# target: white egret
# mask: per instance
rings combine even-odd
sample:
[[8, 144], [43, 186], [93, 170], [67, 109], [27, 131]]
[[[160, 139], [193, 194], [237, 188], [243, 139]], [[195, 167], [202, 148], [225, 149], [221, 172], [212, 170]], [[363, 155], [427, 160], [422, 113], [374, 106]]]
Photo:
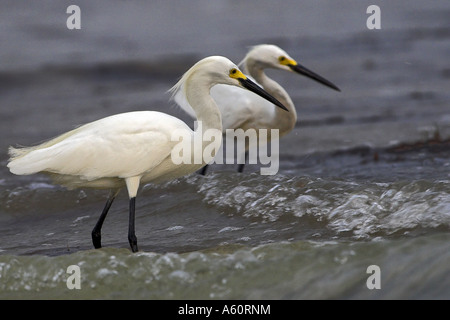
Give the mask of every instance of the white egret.
[[[129, 220], [128, 239], [133, 252], [138, 251], [137, 240], [135, 233], [135, 201], [140, 183], [156, 183], [180, 177], [196, 171], [206, 164], [174, 164], [171, 158], [171, 151], [179, 141], [172, 141], [171, 134], [176, 130], [182, 130], [194, 143], [199, 134], [202, 138], [204, 131], [213, 128], [222, 131], [221, 114], [210, 95], [210, 89], [217, 83], [238, 86], [253, 91], [281, 108], [286, 109], [280, 102], [251, 81], [228, 58], [213, 56], [201, 60], [188, 70], [171, 90], [183, 94], [186, 100], [195, 111], [198, 121], [202, 121], [201, 132], [198, 130], [192, 131], [189, 126], [179, 119], [164, 113], [152, 111], [128, 112], [107, 117], [84, 125], [37, 146], [21, 148], [9, 147], [10, 160], [7, 165], [11, 172], [18, 175], [27, 175], [41, 172], [49, 175], [57, 183], [71, 189], [80, 187], [106, 189], [111, 189], [110, 194], [102, 213], [92, 232], [92, 240], [95, 248], [101, 248], [101, 229], [109, 209], [120, 189], [127, 187], [129, 198]], [[194, 145], [194, 152], [202, 152], [206, 146], [202, 141], [201, 145]]]
[[[337, 91], [341, 91], [338, 87], [329, 81], [303, 66], [291, 57], [283, 50], [277, 46], [268, 44], [262, 44], [251, 48], [241, 63], [243, 71], [248, 74], [270, 94], [285, 105], [288, 109], [289, 113], [275, 109], [271, 103], [249, 92], [234, 87], [219, 85], [212, 88], [211, 93], [219, 108], [222, 115], [223, 127], [223, 134], [228, 129], [255, 129], [257, 133], [259, 129], [279, 129], [279, 136], [280, 138], [294, 129], [297, 119], [297, 113], [293, 102], [284, 88], [265, 74], [264, 69], [272, 68], [291, 72], [295, 72], [314, 80]], [[186, 102], [182, 95], [178, 95], [174, 99], [180, 107], [195, 118], [195, 113]], [[240, 164], [238, 171], [242, 172], [245, 164]], [[246, 146], [245, 158], [247, 158], [249, 145]], [[204, 166], [202, 173], [204, 174], [208, 166]]]

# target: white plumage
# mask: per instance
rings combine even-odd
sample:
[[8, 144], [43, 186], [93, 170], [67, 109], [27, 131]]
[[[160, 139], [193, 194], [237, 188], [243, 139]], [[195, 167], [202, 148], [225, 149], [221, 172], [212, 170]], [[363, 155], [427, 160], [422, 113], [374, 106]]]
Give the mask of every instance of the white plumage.
[[[49, 174], [55, 182], [70, 188], [86, 187], [111, 189], [110, 196], [99, 220], [92, 233], [93, 242], [96, 249], [101, 247], [101, 227], [108, 211], [119, 190], [126, 186], [130, 200], [129, 240], [132, 251], [137, 251], [137, 241], [134, 231], [134, 211], [136, 194], [141, 183], [159, 182], [183, 176], [201, 168], [206, 163], [176, 164], [171, 159], [171, 151], [179, 141], [171, 141], [172, 133], [177, 129], [193, 141], [197, 135], [203, 136], [204, 130], [212, 129], [223, 130], [220, 112], [210, 95], [210, 88], [219, 83], [243, 87], [254, 91], [283, 108], [282, 104], [255, 85], [227, 58], [215, 56], [202, 59], [190, 69], [172, 89], [175, 94], [180, 92], [195, 112], [198, 121], [202, 121], [202, 130], [193, 131], [181, 120], [164, 113], [152, 111], [128, 112], [107, 117], [84, 125], [37, 146], [25, 148], [9, 148], [11, 158], [7, 166], [13, 174], [26, 175], [40, 172]], [[195, 146], [194, 152], [202, 152], [205, 144]]]
[[86, 187], [101, 177], [104, 188], [112, 188], [119, 187], [117, 177], [122, 179], [142, 175], [151, 171], [168, 157], [172, 148], [177, 142], [169, 140], [171, 132], [177, 129], [191, 130], [185, 123], [176, 118], [164, 113], [149, 111], [139, 111], [120, 114], [107, 117], [82, 126], [37, 147], [18, 149], [11, 148], [10, 153], [13, 157], [8, 166], [12, 173], [22, 175], [44, 172], [62, 175], [71, 176], [76, 184], [72, 185], [68, 177], [66, 186], [70, 188], [78, 186]]
[[[264, 70], [269, 68], [298, 73], [316, 81], [335, 90], [340, 91], [334, 84], [301, 65], [283, 50], [277, 46], [268, 44], [262, 44], [251, 48], [241, 63], [244, 73], [248, 73], [251, 77], [269, 93], [287, 107], [288, 113], [274, 107], [272, 103], [250, 92], [237, 87], [233, 87], [219, 84], [215, 86], [211, 89], [211, 94], [218, 106], [222, 115], [223, 130], [224, 134], [227, 129], [242, 129], [245, 131], [249, 129], [253, 129], [257, 130], [262, 129], [278, 129], [280, 138], [293, 130], [297, 121], [297, 114], [295, 106], [288, 93], [278, 83], [271, 79], [265, 74]], [[175, 98], [178, 105], [186, 112], [193, 117], [195, 117], [195, 113], [186, 102], [183, 95], [179, 94]], [[241, 165], [239, 171], [242, 171], [243, 167]]]

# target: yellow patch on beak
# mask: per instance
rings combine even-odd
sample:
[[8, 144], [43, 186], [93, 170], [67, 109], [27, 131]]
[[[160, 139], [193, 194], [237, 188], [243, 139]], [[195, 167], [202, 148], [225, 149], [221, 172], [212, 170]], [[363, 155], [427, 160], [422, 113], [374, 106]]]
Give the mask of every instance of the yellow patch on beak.
[[287, 58], [288, 57], [280, 56], [278, 59], [278, 60], [281, 65], [290, 66], [296, 66], [298, 64], [295, 60]]
[[229, 77], [233, 78], [234, 79], [239, 79], [246, 80], [247, 78], [241, 71], [235, 68], [232, 68], [229, 73]]

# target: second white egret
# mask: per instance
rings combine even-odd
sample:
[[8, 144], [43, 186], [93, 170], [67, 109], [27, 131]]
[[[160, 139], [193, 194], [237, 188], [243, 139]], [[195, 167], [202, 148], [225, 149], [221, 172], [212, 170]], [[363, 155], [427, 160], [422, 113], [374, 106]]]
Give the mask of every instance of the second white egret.
[[[293, 72], [303, 75], [339, 92], [340, 90], [336, 85], [310, 70], [300, 64], [289, 55], [282, 49], [275, 45], [269, 44], [262, 44], [251, 48], [241, 63], [244, 73], [248, 74], [269, 93], [285, 105], [289, 111], [289, 113], [275, 109], [271, 103], [249, 92], [239, 88], [221, 85], [214, 86], [211, 90], [211, 95], [216, 102], [222, 115], [223, 127], [224, 135], [227, 129], [242, 129], [245, 131], [248, 129], [254, 129], [258, 132], [259, 129], [278, 129], [280, 138], [293, 130], [297, 121], [297, 114], [295, 106], [289, 95], [283, 87], [267, 76], [264, 70], [269, 68]], [[174, 99], [182, 109], [195, 118], [195, 113], [186, 102], [182, 95], [178, 95]], [[244, 164], [240, 164], [237, 171], [242, 172]], [[248, 146], [244, 157], [247, 158]], [[208, 168], [204, 166], [202, 173]]]

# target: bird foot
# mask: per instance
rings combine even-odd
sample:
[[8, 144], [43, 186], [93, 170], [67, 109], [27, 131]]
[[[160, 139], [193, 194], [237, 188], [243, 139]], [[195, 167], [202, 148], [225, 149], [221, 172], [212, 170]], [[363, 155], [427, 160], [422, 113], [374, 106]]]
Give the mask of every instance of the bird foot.
[[92, 234], [92, 239], [95, 250], [96, 249], [102, 248], [101, 243], [101, 234], [98, 232], [93, 231]]
[[129, 236], [129, 241], [132, 252], [138, 252], [137, 240], [136, 236], [132, 235], [134, 236]]

